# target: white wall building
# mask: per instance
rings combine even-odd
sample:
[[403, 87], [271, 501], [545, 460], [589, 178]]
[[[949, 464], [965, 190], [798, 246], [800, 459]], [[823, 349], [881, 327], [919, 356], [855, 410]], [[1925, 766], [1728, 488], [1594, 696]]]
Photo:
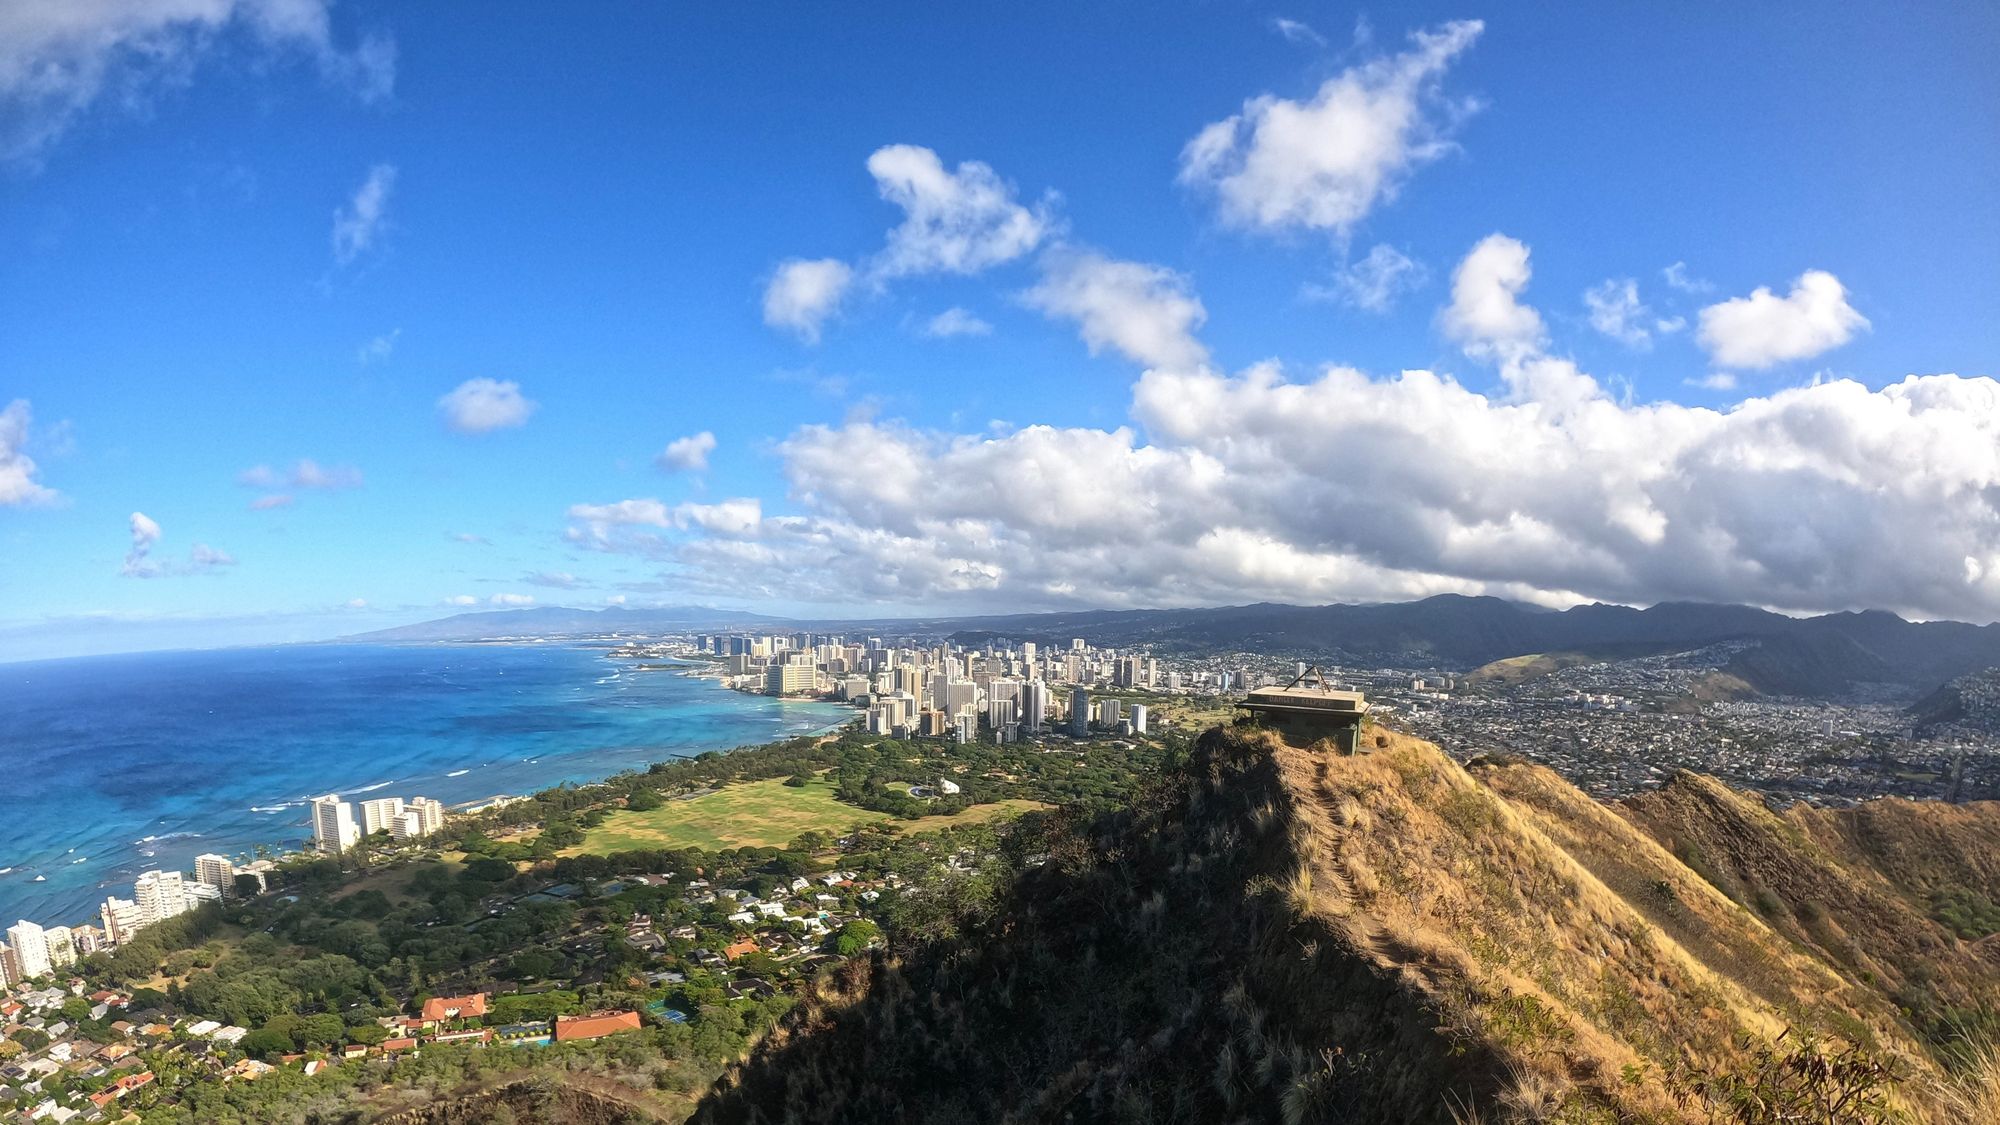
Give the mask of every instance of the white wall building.
[[401, 797], [386, 797], [360, 802], [361, 824], [361, 834], [365, 836], [372, 835], [379, 831], [391, 831], [397, 818], [405, 812], [405, 803]]
[[15, 952], [22, 978], [29, 979], [48, 975], [52, 969], [45, 932], [41, 926], [22, 919], [6, 931], [9, 943]]
[[143, 873], [134, 881], [134, 902], [137, 906], [138, 924], [143, 927], [186, 912], [194, 905], [187, 895], [182, 874], [177, 871], [164, 871], [156, 870]]
[[332, 793], [312, 800], [312, 812], [315, 846], [323, 854], [338, 855], [354, 846], [359, 836], [352, 805]]
[[209, 853], [197, 856], [194, 862], [194, 873], [196, 882], [215, 887], [226, 893], [232, 892], [236, 872], [233, 862], [220, 854]]

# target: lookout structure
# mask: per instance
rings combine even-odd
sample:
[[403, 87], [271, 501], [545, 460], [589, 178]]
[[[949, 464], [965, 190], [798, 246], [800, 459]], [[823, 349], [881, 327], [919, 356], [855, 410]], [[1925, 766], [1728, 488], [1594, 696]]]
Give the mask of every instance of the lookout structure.
[[1369, 708], [1363, 692], [1334, 689], [1317, 665], [1301, 673], [1285, 686], [1260, 688], [1250, 692], [1240, 706], [1277, 731], [1289, 744], [1303, 748], [1325, 739], [1332, 740], [1343, 756], [1363, 752], [1359, 732]]

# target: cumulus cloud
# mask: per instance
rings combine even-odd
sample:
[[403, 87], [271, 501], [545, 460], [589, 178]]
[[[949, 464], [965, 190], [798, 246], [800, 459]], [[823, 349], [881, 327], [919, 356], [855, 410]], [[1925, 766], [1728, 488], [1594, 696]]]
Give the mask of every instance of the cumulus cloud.
[[1869, 321], [1847, 302], [1847, 292], [1835, 275], [1821, 270], [1808, 270], [1795, 281], [1789, 294], [1781, 298], [1766, 287], [1758, 287], [1750, 296], [1732, 298], [1700, 310], [1700, 342], [1720, 366], [1759, 369], [1815, 356], [1847, 343], [1857, 332], [1869, 328]]
[[496, 593], [488, 598], [488, 604], [503, 607], [521, 607], [534, 604], [536, 600], [533, 596], [514, 593]]
[[464, 434], [480, 434], [524, 425], [539, 404], [524, 397], [517, 382], [478, 377], [466, 381], [439, 399], [437, 405], [445, 422], [451, 429]]
[[781, 263], [767, 284], [763, 299], [763, 320], [767, 326], [791, 331], [806, 343], [817, 343], [825, 321], [833, 315], [854, 280], [854, 270], [840, 259], [792, 259]]
[[1636, 279], [1608, 279], [1586, 291], [1583, 298], [1590, 324], [1599, 332], [1630, 347], [1644, 348], [1649, 346], [1655, 333], [1670, 334], [1684, 327], [1684, 320], [1658, 316], [1640, 299]]
[[1422, 285], [1428, 275], [1422, 265], [1388, 244], [1377, 244], [1368, 254], [1337, 271], [1330, 286], [1308, 286], [1305, 291], [1307, 297], [1351, 305], [1373, 313], [1387, 313], [1401, 295]]
[[923, 328], [923, 335], [933, 338], [948, 338], [964, 336], [985, 336], [991, 333], [992, 325], [962, 307], [952, 307], [931, 318]]
[[446, 537], [451, 540], [462, 544], [471, 545], [491, 546], [491, 540], [486, 537], [474, 533], [464, 532], [447, 532]]
[[467, 607], [477, 605], [479, 601], [477, 597], [470, 595], [454, 595], [444, 599], [442, 604], [458, 607]]
[[1539, 312], [1519, 299], [1531, 278], [1530, 251], [1522, 242], [1497, 232], [1478, 243], [1453, 271], [1452, 301], [1441, 315], [1441, 325], [1447, 336], [1474, 358], [1505, 360], [1516, 359], [1540, 349], [1545, 341], [1545, 327]]
[[698, 472], [707, 470], [709, 457], [717, 445], [717, 440], [711, 432], [703, 431], [698, 433], [681, 437], [671, 441], [655, 459], [656, 466], [664, 472]]
[[1022, 302], [1048, 316], [1074, 320], [1092, 355], [1109, 346], [1144, 366], [1189, 367], [1206, 363], [1207, 352], [1193, 334], [1206, 319], [1206, 311], [1184, 276], [1160, 265], [1111, 259], [1096, 252], [1057, 246], [1042, 256], [1040, 282], [1021, 295]]
[[51, 503], [59, 498], [59, 494], [43, 485], [36, 479], [38, 466], [25, 450], [29, 440], [32, 417], [30, 402], [17, 398], [0, 411], [0, 507], [21, 506]]
[[264, 511], [280, 509], [292, 506], [296, 503], [296, 498], [289, 494], [275, 494], [255, 498], [248, 506], [251, 511]]
[[[1018, 202], [1015, 191], [990, 165], [970, 159], [949, 170], [935, 151], [918, 145], [891, 144], [874, 151], [866, 162], [881, 197], [904, 212], [903, 221], [887, 233], [883, 248], [854, 266], [836, 258], [788, 259], [780, 264], [764, 287], [763, 314], [765, 325], [792, 332], [806, 343], [817, 343], [824, 325], [859, 279], [879, 289], [897, 278], [934, 274], [971, 275], [1030, 254], [1056, 231], [1049, 199], [1032, 208]], [[965, 313], [967, 325], [980, 323]]]
[[1410, 173], [1448, 151], [1453, 124], [1473, 107], [1467, 102], [1448, 103], [1439, 95], [1439, 83], [1450, 63], [1477, 39], [1484, 26], [1478, 21], [1459, 21], [1414, 34], [1408, 51], [1362, 62], [1327, 80], [1309, 100], [1299, 101], [1266, 94], [1246, 101], [1241, 112], [1209, 125], [1188, 142], [1181, 155], [1180, 181], [1214, 195], [1225, 223], [1266, 232], [1298, 229], [1326, 232], [1343, 237], [1381, 202], [1392, 199]]
[[1293, 375], [1273, 362], [1228, 375], [1202, 363], [1157, 364], [1134, 383], [1130, 427], [1034, 427], [998, 434], [947, 433], [873, 419], [801, 428], [778, 447], [796, 514], [766, 514], [754, 499], [699, 506], [636, 500], [571, 508], [570, 541], [592, 549], [635, 553], [658, 565], [660, 589], [826, 603], [1002, 609], [1396, 599], [1446, 592], [1487, 593], [1559, 606], [1589, 599], [1642, 604], [1673, 599], [1746, 602], [1802, 612], [1878, 607], [1926, 617], [2000, 619], [2000, 381], [1951, 375], [1913, 376], [1879, 389], [1832, 379], [1712, 409], [1612, 395], [1571, 361], [1550, 355], [1547, 323], [1525, 300], [1531, 276], [1529, 248], [1500, 234], [1479, 243], [1460, 265], [1441, 325], [1468, 353], [1498, 366], [1504, 390], [1482, 393], [1437, 370], [1374, 374], [1339, 365]]
[[162, 538], [162, 527], [145, 513], [134, 511], [128, 519], [130, 544], [119, 573], [125, 577], [145, 578], [206, 573], [236, 564], [236, 560], [226, 552], [203, 543], [195, 543], [186, 562], [169, 561], [161, 562], [152, 557], [153, 550]]
[[1018, 204], [1012, 190], [987, 163], [965, 160], [954, 170], [947, 170], [935, 152], [917, 145], [898, 144], [881, 147], [868, 158], [867, 166], [883, 199], [905, 211], [904, 222], [889, 232], [883, 250], [871, 261], [870, 276], [885, 279], [928, 273], [971, 274], [1023, 256], [1037, 247], [1049, 229], [1048, 216]]
[[342, 265], [348, 264], [375, 246], [385, 229], [387, 208], [397, 176], [396, 166], [384, 163], [374, 165], [348, 202], [335, 211], [330, 237], [335, 261]]
[[203, 0], [168, 4], [154, 0], [62, 0], [49, 3], [21, 2], [0, 4], [0, 159], [34, 161], [101, 99], [141, 110], [155, 90], [185, 82], [202, 60], [228, 44], [242, 44], [263, 58], [297, 54], [313, 60], [327, 79], [349, 88], [365, 103], [385, 99], [394, 88], [395, 42], [385, 35], [368, 35], [346, 50], [335, 45], [328, 14], [333, 0]]

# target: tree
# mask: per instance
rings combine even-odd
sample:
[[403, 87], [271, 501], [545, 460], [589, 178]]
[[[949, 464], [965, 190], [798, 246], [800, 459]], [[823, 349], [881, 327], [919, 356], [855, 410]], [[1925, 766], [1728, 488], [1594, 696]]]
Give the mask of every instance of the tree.
[[845, 923], [831, 939], [832, 951], [842, 956], [852, 956], [864, 951], [879, 934], [879, 927], [871, 920], [856, 918]]
[[249, 873], [243, 873], [235, 875], [233, 883], [233, 894], [238, 898], [252, 898], [262, 893], [262, 881], [258, 875]]
[[626, 805], [627, 811], [651, 811], [661, 808], [663, 803], [657, 791], [646, 787], [642, 787], [634, 790], [628, 798]]

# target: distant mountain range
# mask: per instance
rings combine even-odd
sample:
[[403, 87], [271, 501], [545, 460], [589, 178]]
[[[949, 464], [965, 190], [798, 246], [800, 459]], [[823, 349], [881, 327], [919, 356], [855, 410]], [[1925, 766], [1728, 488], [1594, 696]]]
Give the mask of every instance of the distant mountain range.
[[1200, 609], [1073, 611], [992, 616], [854, 620], [797, 620], [703, 607], [582, 610], [555, 607], [465, 614], [348, 639], [396, 642], [468, 640], [697, 629], [775, 628], [932, 633], [971, 642], [996, 637], [1059, 645], [1079, 636], [1108, 647], [1145, 643], [1165, 652], [1278, 652], [1352, 663], [1382, 662], [1465, 670], [1508, 657], [1538, 653], [1585, 652], [1603, 656], [1635, 656], [1734, 641], [1754, 642], [1725, 669], [1763, 693], [1831, 697], [1863, 684], [1887, 684], [1916, 696], [1969, 672], [2000, 665], [2000, 627], [1941, 621], [1914, 623], [1882, 610], [1796, 618], [1746, 606], [1667, 602], [1643, 610], [1595, 603], [1557, 611], [1495, 598], [1442, 595], [1414, 602], [1359, 605], [1294, 606], [1268, 603]]
[[790, 625], [783, 620], [747, 612], [696, 606], [648, 608], [609, 607], [595, 610], [553, 606], [511, 610], [475, 612], [339, 638], [344, 641], [380, 643], [410, 643], [563, 637], [618, 632], [652, 632]]

